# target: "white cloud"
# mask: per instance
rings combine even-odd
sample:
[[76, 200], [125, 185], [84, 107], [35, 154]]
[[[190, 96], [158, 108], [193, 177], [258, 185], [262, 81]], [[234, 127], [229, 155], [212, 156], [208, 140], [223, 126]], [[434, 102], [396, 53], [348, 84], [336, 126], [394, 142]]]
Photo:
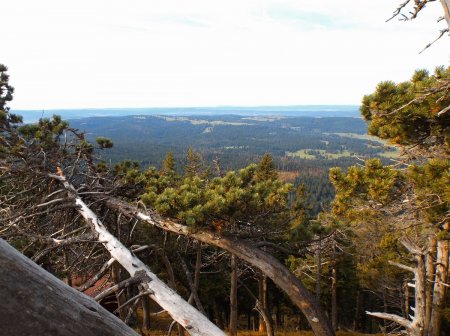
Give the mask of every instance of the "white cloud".
[[39, 108], [178, 106], [326, 104], [358, 104], [363, 94], [371, 92], [380, 80], [406, 80], [417, 67], [431, 68], [448, 62], [448, 40], [444, 39], [421, 55], [417, 55], [421, 48], [436, 37], [440, 26], [434, 21], [440, 14], [439, 2], [432, 3], [422, 17], [412, 22], [385, 22], [398, 3], [391, 0], [370, 1], [332, 0], [227, 0], [134, 0], [130, 1], [104, 0], [68, 2], [52, 0], [15, 0], [2, 4], [2, 42], [1, 61], [10, 67], [11, 83], [17, 88], [12, 108]]

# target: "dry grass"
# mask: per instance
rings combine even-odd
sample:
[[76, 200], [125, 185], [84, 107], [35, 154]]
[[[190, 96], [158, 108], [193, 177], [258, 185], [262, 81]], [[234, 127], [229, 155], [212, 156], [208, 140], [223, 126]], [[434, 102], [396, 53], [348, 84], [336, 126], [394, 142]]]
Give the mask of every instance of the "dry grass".
[[[314, 334], [310, 331], [281, 331], [275, 333], [275, 336], [314, 336]], [[237, 333], [240, 336], [265, 336], [268, 334], [264, 333], [248, 331], [241, 331]], [[366, 334], [348, 332], [338, 331], [336, 336], [364, 336], [368, 334]], [[370, 336], [374, 336], [376, 335], [372, 335]]]
[[294, 182], [297, 177], [299, 176], [299, 172], [291, 171], [280, 171], [282, 172], [278, 172], [278, 176], [281, 181], [286, 182]]
[[311, 154], [310, 155], [310, 151], [318, 152], [320, 156], [324, 156], [328, 159], [337, 159], [343, 157], [351, 157], [352, 155], [348, 150], [344, 150], [339, 153], [332, 153], [325, 150], [319, 149], [304, 149], [294, 152], [286, 152], [286, 155], [292, 157], [296, 157], [306, 159], [317, 159], [319, 155]]

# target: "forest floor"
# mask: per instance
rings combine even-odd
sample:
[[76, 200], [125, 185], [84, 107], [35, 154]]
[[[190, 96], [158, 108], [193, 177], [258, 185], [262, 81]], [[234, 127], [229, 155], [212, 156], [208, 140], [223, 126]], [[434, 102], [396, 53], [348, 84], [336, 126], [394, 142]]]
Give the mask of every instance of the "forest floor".
[[[134, 329], [141, 335], [146, 336], [167, 336], [167, 332], [172, 321], [173, 321], [171, 317], [165, 312], [156, 317], [152, 317], [150, 323], [151, 329], [147, 331], [143, 331], [138, 329]], [[290, 330], [279, 330], [275, 331], [275, 336], [314, 336], [313, 331], [292, 331], [292, 327]], [[383, 334], [366, 334], [354, 332], [344, 331], [338, 331], [335, 336], [380, 336]], [[251, 331], [244, 329], [246, 330], [238, 330], [238, 336], [265, 336], [268, 334], [265, 332]], [[138, 312], [139, 326], [142, 322], [142, 310], [138, 308]], [[178, 335], [177, 328], [174, 328], [171, 333], [171, 335], [176, 336]], [[156, 311], [159, 310], [155, 307], [153, 302], [151, 302], [151, 308]], [[241, 319], [241, 329], [245, 324], [246, 320]]]
[[[314, 334], [310, 331], [279, 331], [275, 332], [275, 336], [313, 336]], [[366, 334], [350, 332], [339, 331], [335, 334], [338, 336], [376, 336], [380, 336], [383, 334]], [[264, 332], [248, 331], [238, 331], [238, 336], [265, 336], [268, 334]], [[147, 333], [141, 333], [141, 335], [148, 336], [166, 336], [168, 331], [151, 331]], [[175, 330], [171, 335], [178, 335]]]

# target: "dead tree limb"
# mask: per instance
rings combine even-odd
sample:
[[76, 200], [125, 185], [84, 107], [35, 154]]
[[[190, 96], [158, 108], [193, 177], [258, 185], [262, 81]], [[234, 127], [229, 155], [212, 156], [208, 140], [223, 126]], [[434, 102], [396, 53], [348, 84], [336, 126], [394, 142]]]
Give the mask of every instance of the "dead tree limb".
[[[143, 280], [145, 280], [145, 273], [143, 274], [142, 273], [138, 275], [138, 273], [140, 272], [136, 272], [136, 275], [130, 278], [126, 279], [115, 285], [109, 288], [108, 288], [99, 294], [94, 298], [97, 302], [101, 301], [104, 298], [115, 292], [141, 282]], [[139, 275], [143, 275], [142, 279]]]
[[140, 280], [145, 291], [152, 291], [151, 298], [170, 314], [174, 320], [180, 324], [188, 331], [190, 335], [207, 336], [225, 336], [224, 332], [216, 326], [197, 310], [186, 302], [163, 282], [139, 259], [135, 256], [115, 237], [109, 232], [101, 221], [97, 216], [84, 202], [78, 195], [74, 187], [68, 182], [61, 172], [59, 176], [51, 174], [49, 176], [61, 182], [68, 192], [70, 196], [74, 198], [80, 214], [90, 226], [92, 231], [97, 234], [97, 238], [105, 247], [113, 258], [125, 268], [132, 277], [138, 272], [145, 274], [146, 278]]
[[179, 255], [178, 255], [181, 265], [185, 273], [191, 293], [192, 296], [198, 309], [205, 315], [207, 315], [205, 311], [198, 295], [197, 289], [192, 279], [192, 275], [188, 268], [186, 263], [183, 258]]

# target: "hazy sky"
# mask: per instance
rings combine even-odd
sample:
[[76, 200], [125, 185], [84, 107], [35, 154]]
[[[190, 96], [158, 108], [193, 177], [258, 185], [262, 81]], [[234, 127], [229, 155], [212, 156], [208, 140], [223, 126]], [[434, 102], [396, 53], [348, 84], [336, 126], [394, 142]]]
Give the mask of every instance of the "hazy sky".
[[124, 107], [248, 105], [343, 104], [359, 104], [363, 95], [372, 92], [379, 81], [388, 79], [402, 81], [410, 78], [413, 70], [422, 67], [430, 69], [449, 62], [449, 38], [444, 38], [422, 55], [417, 54], [427, 43], [436, 38], [444, 23], [435, 23], [442, 12], [439, 2], [432, 2], [422, 16], [411, 22], [385, 21], [401, 0], [185, 0], [82, 0], [72, 1], [50, 0], [2, 0], [0, 62], [8, 66], [12, 85], [17, 89], [11, 108], [51, 109], [56, 108]]

